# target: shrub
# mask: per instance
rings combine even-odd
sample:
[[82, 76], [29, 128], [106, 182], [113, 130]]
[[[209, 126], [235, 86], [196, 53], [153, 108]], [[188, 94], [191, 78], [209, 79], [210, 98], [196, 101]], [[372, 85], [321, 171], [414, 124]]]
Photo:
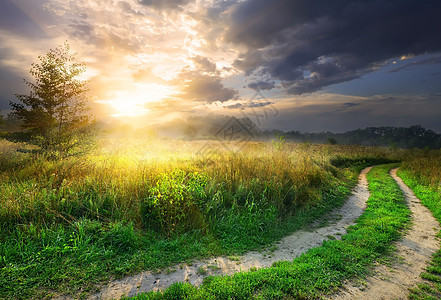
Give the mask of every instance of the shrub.
[[208, 177], [197, 172], [191, 173], [187, 173], [181, 170], [176, 170], [169, 174], [161, 174], [159, 177], [155, 186], [149, 189], [150, 197], [142, 204], [142, 217], [145, 225], [155, 230], [160, 230], [168, 235], [174, 232], [181, 232], [190, 228], [203, 228], [204, 219], [201, 210], [202, 204], [206, 202], [207, 196], [205, 189], [208, 181]]

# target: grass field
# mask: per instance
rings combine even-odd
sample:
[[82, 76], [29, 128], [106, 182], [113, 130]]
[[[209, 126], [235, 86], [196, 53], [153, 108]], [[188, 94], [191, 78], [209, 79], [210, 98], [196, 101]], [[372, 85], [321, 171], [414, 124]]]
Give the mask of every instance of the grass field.
[[85, 154], [55, 159], [49, 158], [27, 145], [0, 141], [0, 298], [42, 298], [65, 294], [82, 298], [96, 291], [102, 283], [144, 270], [162, 269], [177, 263], [208, 256], [238, 254], [267, 245], [311, 222], [324, 213], [342, 204], [356, 180], [358, 172], [365, 166], [395, 160], [402, 154], [383, 148], [318, 145], [285, 143], [281, 144], [249, 142], [239, 151], [235, 152], [237, 145], [202, 141], [100, 140], [91, 151]]

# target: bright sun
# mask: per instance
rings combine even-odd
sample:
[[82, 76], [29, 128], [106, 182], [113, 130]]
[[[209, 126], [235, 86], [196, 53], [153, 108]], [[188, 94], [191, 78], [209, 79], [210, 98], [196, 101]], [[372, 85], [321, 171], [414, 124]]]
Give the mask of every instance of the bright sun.
[[169, 97], [177, 91], [169, 86], [154, 83], [148, 84], [141, 84], [137, 83], [131, 90], [122, 90], [116, 91], [111, 99], [100, 101], [102, 103], [110, 105], [114, 112], [111, 116], [116, 117], [137, 117], [146, 114], [149, 110], [147, 107], [147, 103], [156, 102]]

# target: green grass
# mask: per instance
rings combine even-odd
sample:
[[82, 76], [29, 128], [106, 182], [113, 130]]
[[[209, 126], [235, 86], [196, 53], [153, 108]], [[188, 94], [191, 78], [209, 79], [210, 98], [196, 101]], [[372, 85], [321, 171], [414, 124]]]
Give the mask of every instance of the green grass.
[[[427, 208], [431, 211], [434, 217], [441, 223], [441, 190], [439, 182], [439, 170], [433, 170], [440, 166], [440, 158], [425, 158], [432, 163], [426, 167], [422, 173], [419, 169], [420, 164], [416, 164], [413, 160], [404, 164], [403, 168], [399, 170], [398, 174], [408, 186], [412, 189], [415, 194]], [[425, 282], [414, 287], [409, 291], [411, 292], [409, 296], [410, 299], [441, 299], [441, 250], [440, 248], [433, 256], [433, 257], [425, 271], [420, 276], [425, 279]], [[426, 160], [423, 160], [419, 163], [425, 164]], [[441, 232], [438, 232], [438, 237], [441, 237]]]
[[[357, 147], [299, 145], [286, 143], [282, 149], [276, 149], [269, 143], [250, 143], [236, 155], [221, 149], [215, 143], [210, 146], [215, 150], [205, 155], [195, 155], [205, 142], [103, 140], [88, 154], [53, 160], [25, 145], [0, 141], [0, 270], [0, 298], [45, 298], [65, 294], [80, 298], [96, 292], [102, 283], [145, 270], [165, 269], [179, 263], [216, 255], [237, 255], [253, 249], [259, 249], [310, 223], [332, 209], [341, 205], [355, 183], [358, 171], [375, 157], [394, 159], [387, 150]], [[346, 160], [362, 162], [352, 169], [332, 165], [329, 161], [337, 155], [341, 163]]]
[[162, 293], [152, 292], [139, 295], [131, 299], [306, 299], [317, 298], [335, 292], [345, 280], [366, 275], [369, 267], [386, 256], [392, 253], [394, 248], [393, 242], [399, 239], [409, 222], [410, 212], [406, 205], [403, 195], [398, 186], [388, 173], [391, 166], [387, 165], [374, 168], [368, 175], [369, 187], [371, 193], [366, 210], [358, 220], [356, 225], [349, 227], [347, 235], [343, 236], [341, 241], [333, 240], [324, 242], [322, 246], [311, 250], [290, 262], [277, 262], [270, 268], [238, 273], [232, 276], [207, 277], [202, 286], [198, 288], [186, 283], [176, 283]]
[[[250, 248], [255, 248], [278, 239], [312, 221], [343, 201], [343, 194], [327, 195], [327, 205], [300, 210], [284, 222], [269, 223], [264, 226], [260, 223], [256, 224], [244, 222], [237, 224], [238, 228], [232, 229], [225, 234], [204, 234], [196, 229], [173, 237], [165, 237], [150, 231], [137, 230], [133, 224], [123, 222], [104, 224], [97, 220], [82, 219], [68, 227], [64, 226], [45, 228], [38, 228], [32, 225], [23, 226], [18, 230], [2, 234], [3, 238], [0, 247], [2, 255], [0, 280], [1, 286], [0, 297], [8, 298], [11, 296], [27, 298], [38, 294], [38, 298], [51, 296], [50, 289], [60, 292], [84, 295], [97, 291], [98, 284], [111, 278], [135, 273], [147, 269], [160, 269], [194, 258], [216, 255], [241, 253]], [[251, 219], [253, 215], [241, 214], [242, 218]], [[248, 235], [240, 235], [241, 231], [248, 230]], [[340, 193], [344, 193], [346, 189], [341, 189]], [[229, 225], [234, 227], [234, 222]]]

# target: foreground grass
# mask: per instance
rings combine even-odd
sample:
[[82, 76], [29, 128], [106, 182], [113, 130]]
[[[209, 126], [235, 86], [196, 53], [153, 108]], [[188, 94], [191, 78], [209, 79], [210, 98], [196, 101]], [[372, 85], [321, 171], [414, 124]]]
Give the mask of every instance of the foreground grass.
[[[106, 226], [98, 221], [84, 220], [77, 222], [71, 227], [62, 226], [39, 229], [32, 225], [22, 226], [21, 230], [14, 231], [3, 240], [0, 249], [2, 256], [0, 279], [0, 298], [16, 298], [48, 297], [62, 293], [70, 293], [81, 297], [97, 291], [99, 283], [149, 269], [159, 269], [196, 258], [242, 253], [248, 246], [252, 249], [273, 242], [313, 221], [328, 211], [341, 204], [349, 189], [342, 187], [333, 195], [327, 195], [326, 204], [299, 211], [283, 222], [276, 222], [272, 224], [257, 224], [263, 228], [256, 231], [254, 223], [249, 225], [238, 223], [237, 227], [222, 235], [204, 234], [196, 230], [177, 236], [166, 237], [150, 232], [143, 232], [134, 228], [133, 223], [114, 223]], [[244, 238], [250, 238], [247, 244], [241, 243]], [[252, 215], [242, 216], [236, 218], [252, 218]]]
[[394, 248], [393, 242], [399, 239], [403, 230], [409, 222], [410, 212], [406, 205], [403, 195], [398, 186], [388, 173], [391, 166], [387, 165], [374, 168], [368, 175], [369, 187], [371, 195], [368, 201], [367, 208], [356, 224], [348, 229], [348, 233], [340, 241], [334, 240], [324, 242], [322, 246], [309, 251], [292, 261], [274, 263], [273, 267], [249, 272], [238, 273], [232, 276], [207, 277], [202, 286], [198, 288], [186, 283], [176, 283], [162, 293], [151, 292], [139, 295], [131, 299], [287, 299], [306, 299], [315, 298], [335, 292], [342, 284], [346, 280], [365, 275], [374, 263], [392, 252]]
[[[239, 153], [215, 150], [204, 156], [194, 154], [204, 145], [197, 142], [123, 142], [119, 141], [103, 141], [91, 154], [53, 161], [41, 154], [34, 154], [24, 145], [0, 143], [0, 264], [0, 298], [46, 298], [62, 294], [83, 297], [96, 291], [103, 282], [149, 269], [159, 269], [192, 259], [218, 255], [231, 255], [265, 246], [296, 230], [343, 203], [345, 198], [356, 181], [358, 171], [365, 165], [389, 160], [383, 150], [358, 147], [337, 147], [286, 144], [283, 149], [274, 149], [270, 143], [250, 143]], [[343, 167], [348, 161], [357, 166], [350, 169]]]
[[[441, 223], [441, 197], [440, 176], [441, 158], [438, 156], [433, 156], [429, 155], [419, 159], [418, 163], [412, 160], [406, 161], [397, 173], [427, 208], [431, 211], [434, 217]], [[434, 254], [431, 262], [421, 276], [425, 281], [410, 290], [409, 298], [414, 299], [441, 299], [441, 249]], [[424, 172], [419, 171], [422, 166], [425, 166]], [[441, 232], [439, 232], [437, 237], [441, 237]]]

